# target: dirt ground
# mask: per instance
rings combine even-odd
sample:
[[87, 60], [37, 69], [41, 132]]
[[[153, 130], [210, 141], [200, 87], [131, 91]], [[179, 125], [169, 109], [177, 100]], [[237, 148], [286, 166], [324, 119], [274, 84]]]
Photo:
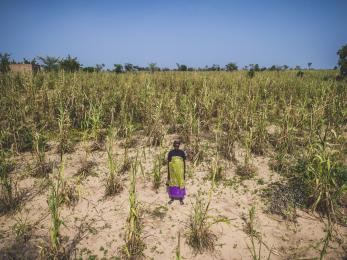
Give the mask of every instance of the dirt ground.
[[[252, 259], [250, 238], [246, 231], [249, 210], [253, 205], [256, 209], [255, 218], [255, 229], [262, 239], [261, 259], [300, 259], [310, 259], [319, 258], [319, 254], [325, 234], [325, 224], [319, 217], [308, 212], [298, 209], [296, 221], [289, 221], [277, 215], [266, 213], [266, 200], [260, 194], [270, 183], [284, 181], [281, 176], [269, 168], [269, 158], [260, 156], [252, 158], [252, 163], [256, 168], [257, 175], [249, 180], [240, 181], [236, 176], [234, 163], [224, 161], [225, 173], [225, 180], [217, 184], [212, 198], [210, 215], [215, 216], [222, 216], [229, 219], [229, 223], [220, 223], [213, 226], [212, 230], [217, 236], [215, 251], [197, 254], [187, 245], [186, 238], [188, 222], [196, 196], [199, 190], [206, 194], [212, 185], [205, 177], [209, 174], [211, 162], [207, 161], [199, 165], [192, 171], [192, 165], [188, 161], [188, 167], [191, 173], [187, 175], [187, 195], [184, 206], [177, 201], [169, 205], [165, 186], [166, 174], [166, 166], [162, 166], [162, 186], [157, 190], [153, 189], [151, 173], [155, 158], [164, 149], [168, 151], [175, 136], [170, 135], [165, 137], [164, 148], [157, 148], [146, 146], [145, 139], [129, 150], [129, 154], [133, 159], [138, 153], [138, 159], [143, 166], [144, 171], [137, 174], [136, 194], [141, 209], [143, 224], [143, 238], [146, 245], [145, 259], [175, 259], [178, 231], [181, 235], [181, 254], [184, 259]], [[107, 155], [105, 150], [92, 152], [88, 159], [96, 163], [91, 172], [81, 183], [77, 185], [77, 173], [85, 156], [84, 145], [78, 142], [75, 147], [74, 152], [65, 156], [64, 178], [72, 185], [76, 185], [80, 195], [79, 201], [73, 206], [62, 205], [61, 216], [64, 222], [61, 231], [64, 246], [73, 259], [118, 259], [120, 247], [124, 244], [126, 221], [129, 211], [128, 189], [130, 177], [127, 173], [122, 176], [125, 188], [119, 195], [105, 197], [105, 180], [107, 172]], [[19, 190], [26, 192], [19, 210], [0, 216], [0, 259], [38, 259], [41, 247], [49, 243], [50, 217], [47, 202], [49, 191], [43, 179], [31, 177], [30, 172], [34, 163], [34, 156], [30, 153], [25, 153], [15, 158], [16, 168], [12, 174], [17, 180]], [[337, 226], [338, 235], [331, 241], [326, 259], [347, 259], [347, 227]], [[30, 235], [27, 240], [17, 239], [13, 227], [21, 218], [31, 225]], [[59, 162], [59, 156], [56, 152], [56, 144], [51, 144], [51, 148], [47, 153], [47, 158], [51, 161]], [[114, 147], [117, 160], [121, 164], [125, 151], [117, 142]], [[243, 158], [243, 149], [236, 149], [236, 159], [241, 162]], [[258, 251], [259, 245], [258, 241], [255, 246]]]

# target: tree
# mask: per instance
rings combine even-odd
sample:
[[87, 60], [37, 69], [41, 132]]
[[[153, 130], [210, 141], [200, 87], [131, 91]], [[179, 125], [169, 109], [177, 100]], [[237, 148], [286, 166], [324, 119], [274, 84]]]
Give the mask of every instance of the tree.
[[269, 68], [268, 69], [268, 70], [273, 71], [277, 71], [278, 72], [282, 70], [282, 67], [278, 65], [273, 65]]
[[134, 70], [134, 68], [133, 64], [129, 63], [125, 63], [124, 66], [125, 71], [130, 72]]
[[38, 65], [38, 64], [35, 58], [34, 58], [31, 60], [29, 60], [25, 58], [23, 58], [23, 60], [22, 64], [27, 64]]
[[256, 71], [260, 71], [260, 68], [258, 64], [255, 64], [253, 68], [255, 72]]
[[209, 70], [214, 71], [220, 71], [220, 66], [216, 64], [213, 64], [211, 68], [209, 68]]
[[307, 64], [308, 66], [309, 71], [311, 68], [312, 62], [308, 62]]
[[98, 72], [102, 71], [105, 66], [105, 64], [96, 64], [95, 69], [96, 72]]
[[148, 68], [143, 67], [135, 65], [134, 65], [133, 68], [135, 71], [146, 71], [150, 69]]
[[277, 70], [277, 66], [276, 65], [272, 65], [269, 69], [270, 71], [274, 71]]
[[47, 56], [45, 57], [38, 57], [38, 58], [43, 64], [43, 68], [48, 71], [55, 71], [59, 69], [59, 65], [60, 59], [52, 56]]
[[67, 55], [69, 56], [61, 61], [60, 60], [60, 65], [61, 69], [62, 69], [67, 72], [74, 72], [79, 70], [81, 66], [82, 65], [78, 62], [77, 57], [74, 58], [69, 55]]
[[340, 76], [342, 77], [346, 77], [347, 75], [347, 44], [343, 46], [338, 50], [337, 55], [339, 55], [338, 65], [339, 65], [340, 72]]
[[123, 66], [120, 64], [114, 64], [114, 70], [113, 71], [117, 73], [122, 73], [123, 71]]
[[35, 58], [33, 58], [30, 62], [30, 64], [34, 65], [38, 65], [38, 64]]
[[179, 71], [187, 71], [187, 66], [182, 64], [176, 63], [177, 69]]
[[9, 68], [10, 60], [10, 54], [6, 53], [0, 53], [0, 72], [2, 73], [6, 73], [10, 71], [10, 66]]
[[238, 65], [237, 67], [236, 63], [231, 62], [229, 63], [225, 66], [227, 71], [233, 72], [231, 71], [237, 71], [238, 69]]
[[82, 71], [91, 73], [95, 71], [95, 68], [93, 67], [84, 67], [82, 70]]
[[249, 78], [253, 78], [255, 74], [255, 71], [252, 67], [248, 72], [247, 74]]
[[159, 69], [156, 65], [156, 63], [149, 63], [148, 68], [149, 68], [149, 72], [150, 70], [153, 74], [153, 72], [158, 70]]

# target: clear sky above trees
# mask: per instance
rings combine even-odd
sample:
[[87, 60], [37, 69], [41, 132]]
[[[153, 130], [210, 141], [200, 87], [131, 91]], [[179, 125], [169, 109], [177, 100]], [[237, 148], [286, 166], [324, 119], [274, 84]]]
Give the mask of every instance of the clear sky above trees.
[[337, 50], [347, 42], [347, 20], [345, 16], [347, 1], [341, 0], [321, 1], [317, 0], [293, 1], [250, 1], [201, 1], [196, 0], [188, 1], [181, 0], [173, 1], [78, 1], [30, 1], [0, 0], [0, 52], [8, 52], [16, 60], [49, 55], [63, 58], [70, 54], [77, 57], [84, 66], [92, 66], [103, 63], [110, 69], [117, 63], [123, 64], [128, 62], [142, 66], [155, 62], [158, 66], [174, 68], [177, 63], [195, 67], [202, 67], [213, 64], [224, 66], [230, 62], [236, 62], [238, 67], [257, 63], [262, 66], [270, 66], [274, 64], [307, 67], [308, 62], [312, 62], [312, 68], [333, 68], [337, 63]]

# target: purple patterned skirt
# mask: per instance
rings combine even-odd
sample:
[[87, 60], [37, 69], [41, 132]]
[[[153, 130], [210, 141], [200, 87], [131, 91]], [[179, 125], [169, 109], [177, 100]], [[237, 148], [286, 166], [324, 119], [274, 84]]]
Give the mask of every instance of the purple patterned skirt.
[[186, 189], [184, 188], [180, 189], [179, 187], [175, 186], [169, 186], [167, 189], [169, 196], [172, 199], [183, 199], [185, 197], [186, 193]]

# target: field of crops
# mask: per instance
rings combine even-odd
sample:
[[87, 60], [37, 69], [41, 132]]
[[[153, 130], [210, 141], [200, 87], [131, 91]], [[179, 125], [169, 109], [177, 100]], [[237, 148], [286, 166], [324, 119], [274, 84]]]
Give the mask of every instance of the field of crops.
[[[12, 74], [0, 75], [0, 149], [0, 259], [213, 259], [340, 259], [347, 258], [347, 81], [336, 81], [336, 71], [307, 70], [299, 78], [295, 70], [258, 72], [250, 76], [246, 71], [224, 72], [138, 72], [117, 74], [109, 72], [92, 73], [40, 72], [36, 74]], [[169, 204], [165, 185], [167, 172], [166, 157], [174, 139], [180, 139], [188, 157], [187, 182], [187, 198], [184, 205], [177, 203]]]

